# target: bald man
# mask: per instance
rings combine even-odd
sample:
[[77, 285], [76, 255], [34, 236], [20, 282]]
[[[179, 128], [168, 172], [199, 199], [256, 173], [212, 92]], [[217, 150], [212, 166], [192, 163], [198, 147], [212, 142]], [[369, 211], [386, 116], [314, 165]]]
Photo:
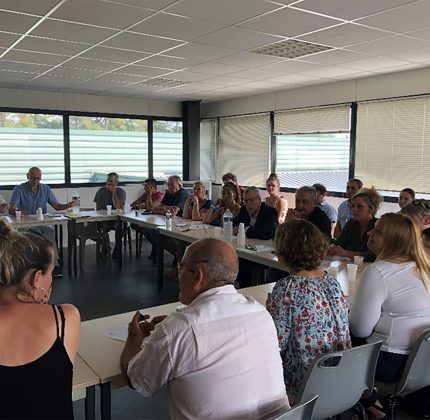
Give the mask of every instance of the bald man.
[[263, 306], [252, 299], [237, 293], [233, 285], [238, 269], [238, 257], [231, 245], [218, 239], [208, 238], [196, 242], [188, 247], [179, 266], [180, 301], [188, 307], [165, 317], [158, 317], [140, 323], [140, 313], [136, 313], [129, 325], [128, 339], [121, 358], [121, 366], [134, 388], [145, 397], [154, 395], [167, 383], [170, 418], [190, 419], [209, 418], [266, 418], [273, 417], [289, 408], [284, 386], [282, 365], [279, 353], [277, 336], [272, 319]]
[[[37, 209], [40, 207], [43, 213], [47, 214], [47, 206], [48, 202], [56, 211], [64, 210], [73, 206], [73, 200], [65, 204], [59, 203], [55, 195], [49, 186], [40, 182], [42, 178], [42, 171], [37, 167], [31, 167], [27, 174], [27, 182], [20, 184], [14, 188], [11, 199], [9, 208], [9, 212], [14, 216], [16, 210], [20, 210], [24, 214], [36, 214]], [[47, 225], [30, 227], [29, 229], [45, 236], [52, 244], [57, 255], [58, 255], [53, 226]], [[57, 264], [53, 272], [53, 277], [61, 277], [63, 272]]]

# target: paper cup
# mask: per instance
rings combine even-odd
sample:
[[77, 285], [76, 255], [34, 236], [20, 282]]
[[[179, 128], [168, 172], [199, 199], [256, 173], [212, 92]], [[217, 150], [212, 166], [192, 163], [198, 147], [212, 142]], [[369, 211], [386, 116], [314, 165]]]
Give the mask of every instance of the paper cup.
[[347, 270], [348, 278], [348, 282], [352, 282], [355, 283], [358, 266], [357, 264], [347, 264]]
[[112, 205], [108, 205], [106, 206], [107, 214], [107, 215], [111, 215], [112, 213]]
[[21, 221], [22, 213], [22, 212], [17, 210], [15, 211], [16, 221]]
[[354, 256], [354, 264], [359, 265], [357, 266], [362, 266], [364, 262], [364, 257], [362, 256]]

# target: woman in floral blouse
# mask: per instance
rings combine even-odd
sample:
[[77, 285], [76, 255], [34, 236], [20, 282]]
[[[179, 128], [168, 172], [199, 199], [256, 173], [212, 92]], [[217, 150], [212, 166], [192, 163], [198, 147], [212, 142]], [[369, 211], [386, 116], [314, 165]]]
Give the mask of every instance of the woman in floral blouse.
[[340, 286], [336, 279], [318, 268], [327, 252], [328, 244], [318, 229], [308, 221], [299, 219], [292, 219], [277, 227], [275, 238], [276, 253], [280, 261], [284, 263], [290, 275], [278, 281], [275, 285], [273, 291], [268, 300], [268, 308], [274, 320], [277, 329], [281, 355], [283, 362], [285, 384], [290, 397], [294, 398], [298, 392], [306, 370], [317, 356], [336, 351], [347, 349], [351, 347], [348, 321], [348, 310], [346, 301]]

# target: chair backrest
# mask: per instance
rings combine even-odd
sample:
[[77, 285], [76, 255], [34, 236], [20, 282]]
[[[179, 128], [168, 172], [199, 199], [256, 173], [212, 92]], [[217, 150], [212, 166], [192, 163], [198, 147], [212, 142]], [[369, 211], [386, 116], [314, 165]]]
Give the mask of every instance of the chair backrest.
[[318, 396], [314, 396], [308, 399], [302, 403], [295, 406], [283, 414], [272, 420], [310, 420], [314, 417], [312, 417], [314, 407], [317, 400]]
[[319, 395], [313, 413], [313, 420], [324, 419], [341, 413], [353, 407], [359, 400], [364, 392], [370, 393], [373, 388], [375, 369], [382, 341], [324, 355], [317, 358], [307, 370], [296, 400], [303, 401], [313, 395]]
[[430, 329], [426, 329], [420, 336], [416, 342], [409, 355], [401, 377], [396, 386], [395, 395], [400, 396], [406, 395], [410, 393], [430, 385]]

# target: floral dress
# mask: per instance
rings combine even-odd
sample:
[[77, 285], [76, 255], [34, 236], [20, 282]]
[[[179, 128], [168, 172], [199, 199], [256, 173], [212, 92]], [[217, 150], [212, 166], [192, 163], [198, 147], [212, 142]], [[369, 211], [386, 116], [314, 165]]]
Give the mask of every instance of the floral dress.
[[283, 362], [284, 376], [287, 392], [292, 395], [297, 395], [306, 370], [316, 357], [320, 355], [350, 348], [351, 346], [348, 319], [348, 312], [347, 303], [340, 286], [336, 279], [326, 273], [324, 276], [315, 278], [303, 277], [291, 275], [278, 281], [273, 288], [270, 312], [276, 325], [281, 355]]

